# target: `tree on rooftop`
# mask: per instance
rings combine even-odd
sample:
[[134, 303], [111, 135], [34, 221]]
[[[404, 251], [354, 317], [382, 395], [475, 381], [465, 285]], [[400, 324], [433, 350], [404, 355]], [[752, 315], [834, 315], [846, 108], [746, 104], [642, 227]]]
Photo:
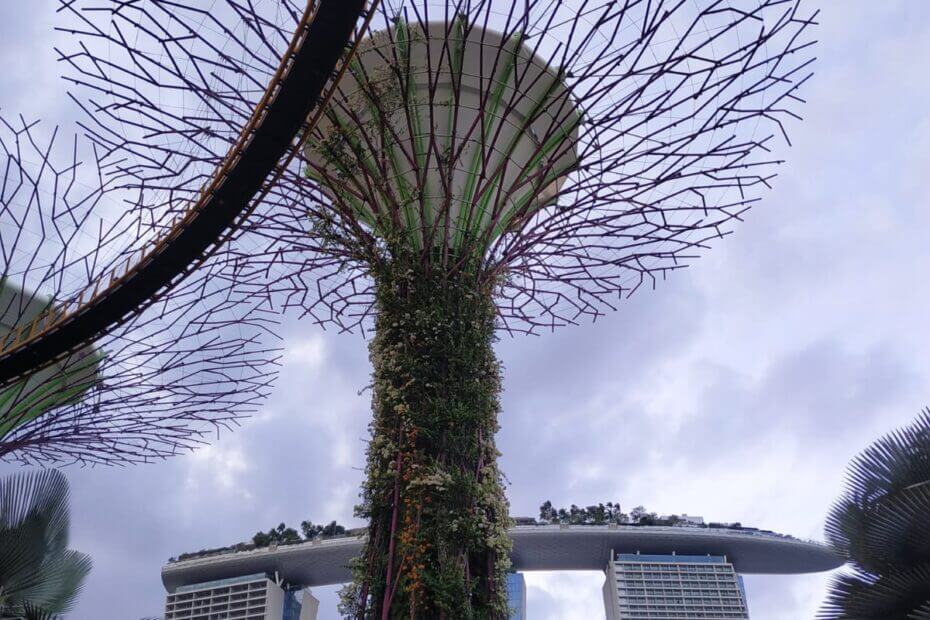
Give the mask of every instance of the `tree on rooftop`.
[[311, 540], [319, 536], [322, 531], [323, 526], [315, 524], [308, 520], [304, 520], [300, 525], [301, 531], [305, 540]]
[[[301, 536], [295, 529], [288, 527], [283, 522], [271, 529], [267, 533], [259, 531], [252, 538], [252, 543], [259, 547], [265, 547], [274, 544], [282, 544], [280, 545], [294, 544], [302, 541]], [[309, 539], [312, 537], [305, 537]]]
[[551, 501], [547, 500], [542, 504], [540, 505], [539, 512], [539, 520], [547, 523], [556, 521], [558, 517], [557, 510], [552, 505]]
[[598, 525], [607, 523], [607, 510], [603, 503], [595, 506], [587, 506], [586, 511], [592, 524], [598, 524]]
[[649, 514], [643, 506], [636, 506], [631, 510], [630, 514], [630, 518], [633, 523], [638, 523], [645, 517]]
[[319, 534], [324, 537], [331, 537], [338, 536], [342, 535], [346, 533], [345, 527], [338, 525], [336, 521], [332, 521], [325, 526], [323, 526]]
[[629, 522], [629, 518], [621, 509], [619, 502], [600, 503], [583, 508], [573, 505], [567, 511], [563, 508], [557, 509], [552, 505], [551, 501], [547, 500], [539, 508], [539, 520], [544, 523], [586, 524], [599, 525], [610, 523], [620, 524]]

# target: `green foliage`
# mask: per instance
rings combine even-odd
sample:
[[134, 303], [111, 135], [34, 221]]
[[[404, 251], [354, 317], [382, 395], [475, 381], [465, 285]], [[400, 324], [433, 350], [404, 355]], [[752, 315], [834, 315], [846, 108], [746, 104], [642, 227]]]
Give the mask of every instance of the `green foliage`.
[[494, 440], [499, 409], [500, 366], [493, 352], [495, 311], [489, 291], [479, 290], [474, 272], [466, 269], [455, 275], [441, 275], [422, 267], [417, 259], [398, 250], [392, 261], [376, 269], [378, 316], [370, 351], [373, 368], [373, 418], [368, 452], [367, 477], [357, 515], [370, 520], [369, 537], [363, 555], [354, 567], [355, 582], [343, 591], [342, 613], [355, 617], [380, 617], [385, 607], [390, 618], [504, 618], [507, 614], [505, 579], [509, 565], [508, 508], [504, 496]]
[[68, 549], [69, 518], [67, 481], [57, 469], [16, 474], [0, 481], [0, 618], [47, 618], [70, 609], [91, 567], [90, 557]]
[[301, 529], [305, 539], [310, 540], [322, 537], [327, 538], [346, 534], [346, 528], [333, 521], [326, 525], [314, 524], [308, 520], [301, 523]]
[[[581, 507], [573, 504], [568, 508], [555, 508], [548, 499], [539, 507], [539, 522], [545, 524], [597, 525], [616, 524], [648, 525], [655, 526], [677, 526], [685, 521], [679, 516], [674, 514], [662, 517], [653, 512], [647, 512], [643, 506], [634, 507], [628, 516], [622, 511], [620, 503], [609, 502]], [[715, 524], [720, 527], [733, 528], [742, 527], [738, 522], [731, 524]]]
[[261, 532], [257, 532], [253, 537], [252, 542], [257, 547], [266, 547], [272, 544], [294, 544], [302, 541], [300, 534], [292, 528], [288, 527], [282, 522], [275, 528], [271, 528], [267, 533]]
[[[630, 517], [623, 513], [619, 502], [600, 503], [582, 508], [573, 504], [568, 509], [562, 508], [556, 509], [548, 499], [539, 508], [539, 520], [543, 523], [550, 523], [586, 525], [624, 524], [630, 522]], [[642, 510], [641, 506], [635, 510]]]
[[212, 556], [267, 547], [274, 545], [285, 545], [296, 544], [320, 538], [327, 538], [346, 535], [348, 531], [334, 520], [327, 525], [316, 525], [309, 521], [302, 521], [301, 526], [301, 534], [282, 523], [266, 532], [260, 531], [253, 536], [250, 542], [240, 542], [233, 545], [180, 554], [177, 558], [170, 558], [168, 562], [182, 561], [194, 558]]
[[847, 490], [834, 506], [827, 520], [826, 535], [831, 545], [851, 560], [853, 572], [835, 578], [820, 617], [827, 619], [894, 620], [930, 618], [930, 477], [930, 409], [925, 409], [913, 424], [879, 439], [852, 462], [847, 475]]
[[0, 609], [0, 619], [5, 620], [58, 620], [60, 616], [40, 607], [34, 605], [30, 603], [25, 604], [16, 608], [11, 607]]
[[308, 520], [301, 522], [301, 534], [282, 523], [266, 532], [257, 532], [253, 537], [252, 542], [255, 547], [266, 547], [272, 545], [283, 545], [294, 544], [320, 538], [327, 538], [346, 534], [346, 528], [338, 524], [335, 520], [326, 525], [316, 525]]

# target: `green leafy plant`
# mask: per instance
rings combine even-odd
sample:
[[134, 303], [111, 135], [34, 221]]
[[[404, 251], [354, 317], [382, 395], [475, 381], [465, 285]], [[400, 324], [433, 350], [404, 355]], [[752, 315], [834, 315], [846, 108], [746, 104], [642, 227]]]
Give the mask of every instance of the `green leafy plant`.
[[381, 267], [376, 277], [379, 310], [375, 336], [369, 347], [374, 370], [372, 439], [368, 448], [367, 478], [357, 516], [370, 520], [369, 535], [363, 555], [355, 564], [355, 582], [343, 591], [342, 613], [351, 617], [498, 618], [507, 617], [505, 581], [511, 543], [506, 530], [510, 523], [494, 440], [498, 428], [500, 365], [494, 354], [495, 314], [490, 292], [476, 287], [474, 273], [466, 269], [454, 276], [424, 269], [416, 257], [397, 249], [392, 260]]
[[852, 572], [835, 578], [819, 617], [825, 619], [892, 620], [930, 620], [930, 409], [925, 409], [913, 424], [882, 437], [852, 461], [848, 471], [846, 492], [836, 503], [827, 520], [826, 535], [832, 546], [852, 561]]
[[15, 474], [0, 481], [0, 611], [0, 617], [32, 619], [48, 618], [69, 610], [73, 604], [91, 567], [89, 556], [68, 549], [69, 519], [67, 480], [56, 469], [36, 472]]
[[261, 531], [255, 533], [250, 542], [239, 542], [228, 546], [183, 553], [176, 557], [169, 558], [169, 562], [178, 562], [196, 558], [220, 555], [237, 552], [282, 545], [291, 545], [318, 539], [323, 539], [346, 535], [354, 532], [357, 536], [357, 530], [348, 530], [334, 520], [327, 525], [315, 524], [308, 520], [300, 523], [300, 533], [282, 522], [278, 526], [270, 528], [267, 532]]
[[281, 545], [295, 544], [320, 538], [328, 538], [346, 534], [346, 528], [338, 524], [335, 520], [326, 525], [314, 524], [308, 519], [300, 523], [300, 532], [281, 523], [276, 528], [272, 528], [267, 532], [257, 532], [252, 539], [252, 544], [256, 547], [266, 547], [272, 544]]
[[562, 508], [555, 508], [549, 499], [539, 506], [539, 522], [545, 524], [575, 524], [602, 525], [611, 523], [620, 524], [630, 523], [630, 517], [621, 511], [619, 502], [600, 503], [582, 508], [572, 504], [568, 509]]
[[18, 609], [8, 608], [0, 610], [0, 619], [5, 620], [57, 620], [61, 617], [40, 607], [27, 603]]

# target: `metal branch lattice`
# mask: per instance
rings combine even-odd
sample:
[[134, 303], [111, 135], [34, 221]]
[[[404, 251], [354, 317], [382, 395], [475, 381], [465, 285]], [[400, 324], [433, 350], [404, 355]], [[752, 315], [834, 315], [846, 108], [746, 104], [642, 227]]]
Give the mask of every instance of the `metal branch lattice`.
[[[36, 141], [32, 125], [8, 126], [14, 148], [5, 148], [7, 168], [3, 196], [4, 251], [0, 356], [4, 389], [0, 393], [0, 456], [28, 461], [126, 462], [167, 456], [202, 441], [204, 427], [227, 427], [256, 406], [268, 392], [278, 354], [261, 346], [261, 337], [275, 319], [225, 278], [228, 260], [217, 248], [237, 246], [227, 238], [236, 218], [248, 213], [253, 194], [272, 181], [275, 162], [296, 152], [295, 138], [335, 67], [363, 6], [360, 2], [309, 4], [304, 12], [288, 14], [294, 35], [244, 127], [212, 172], [199, 178], [205, 188], [182, 203], [170, 198], [161, 211], [146, 203], [150, 189], [128, 172], [126, 152], [118, 156], [89, 128], [93, 170], [79, 167], [77, 142], [64, 171], [55, 170], [54, 137], [44, 149]], [[72, 3], [61, 3], [73, 20], [100, 34]], [[117, 33], [127, 5], [113, 5], [107, 12]], [[121, 201], [131, 207], [104, 225], [106, 208]], [[94, 123], [99, 108], [92, 102], [78, 102]], [[32, 161], [21, 155], [24, 144], [31, 149]], [[87, 230], [93, 219], [100, 220], [99, 231]]]
[[[681, 268], [729, 230], [770, 184], [786, 134], [812, 61], [808, 31], [817, 13], [804, 13], [798, 0], [759, 0], [750, 6], [722, 0], [531, 1], [522, 3], [412, 0], [379, 6], [355, 40], [386, 41], [378, 51], [390, 72], [379, 77], [354, 70], [343, 80], [316, 132], [304, 132], [310, 147], [295, 142], [244, 214], [205, 263], [172, 291], [96, 343], [107, 355], [95, 394], [35, 431], [33, 457], [96, 459], [103, 421], [151, 416], [144, 429], [170, 428], [167, 445], [154, 450], [155, 436], [142, 434], [124, 460], [167, 454], [200, 435], [158, 414], [180, 398], [191, 415], [224, 425], [266, 393], [274, 357], [259, 342], [281, 309], [292, 308], [313, 321], [343, 330], [367, 329], [373, 312], [372, 266], [389, 259], [397, 238], [415, 239], [424, 264], [451, 273], [469, 261], [480, 261], [479, 277], [495, 284], [500, 329], [512, 332], [535, 332], [598, 317], [639, 288]], [[58, 51], [89, 148], [61, 169], [51, 168], [52, 152], [37, 141], [34, 126], [10, 122], [8, 152], [28, 144], [32, 159], [8, 155], [3, 220], [4, 273], [20, 278], [18, 286], [68, 307], [81, 307], [86, 286], [136, 259], [195, 203], [249, 123], [305, 8], [294, 0], [200, 2], [61, 0], [59, 14], [74, 43]], [[475, 44], [493, 68], [525, 53], [563, 86], [566, 94], [544, 98], [535, 111], [516, 110], [515, 95], [535, 88], [519, 67], [503, 79], [515, 97], [477, 108], [471, 123], [442, 145], [431, 130], [420, 147], [402, 136], [416, 134], [415, 117], [398, 111], [419, 107], [460, 111], [462, 79], [443, 90], [434, 84], [410, 94], [416, 73], [398, 36], [441, 53], [425, 61], [427, 74], [450, 59], [456, 43], [482, 31], [498, 33]], [[545, 117], [566, 121], [558, 106], [576, 109], [578, 120], [533, 125], [535, 145], [522, 155], [534, 168], [515, 179], [501, 160], [479, 159], [472, 169], [474, 203], [490, 205], [487, 222], [469, 214], [456, 226], [451, 188], [403, 195], [382, 189], [405, 176], [421, 180], [429, 168], [457, 170], [468, 142], [492, 146], [499, 116], [518, 111], [529, 125]], [[316, 156], [337, 119], [343, 132], [362, 134], [373, 129], [395, 149], [400, 162], [364, 167], [376, 144], [347, 149], [353, 182]], [[47, 440], [66, 427], [81, 429], [95, 407], [102, 413], [84, 452]], [[397, 96], [376, 98], [363, 119], [347, 91], [352, 84], [360, 96], [395, 87]], [[164, 379], [181, 359], [195, 365], [179, 382]], [[378, 205], [379, 217], [361, 217], [357, 202]], [[495, 97], [483, 76], [476, 86], [481, 102]], [[227, 363], [226, 345], [249, 361]], [[205, 338], [220, 347], [211, 353], [199, 347]], [[230, 404], [199, 408], [212, 399]]]
[[[76, 462], [87, 464], [140, 462], [170, 456], [208, 440], [210, 428], [227, 428], [254, 409], [268, 392], [276, 371], [277, 353], [263, 343], [265, 333], [274, 320], [235, 291], [211, 282], [222, 270], [222, 261], [213, 261], [167, 296], [74, 357], [82, 361], [64, 365], [64, 371], [7, 384], [0, 394], [0, 456], [25, 463]], [[95, 212], [115, 205], [111, 189], [82, 176], [76, 149], [67, 165], [55, 169], [56, 141], [38, 142], [39, 126], [22, 123], [8, 127], [0, 142], [8, 164], [0, 197], [0, 241], [4, 263], [0, 311], [5, 326], [28, 325], [36, 306], [62, 307], [56, 300], [77, 297], [87, 282], [120, 266], [150, 231], [128, 217], [115, 219], [108, 231]], [[126, 249], [126, 237], [134, 242]]]
[[[481, 255], [485, 277], [499, 283], [497, 299], [502, 329], [531, 332], [590, 319], [616, 307], [624, 297], [682, 267], [730, 229], [769, 186], [780, 160], [775, 153], [800, 100], [799, 90], [810, 75], [812, 41], [806, 33], [817, 15], [804, 13], [798, 0], [763, 0], [748, 6], [726, 1], [596, 1], [504, 3], [424, 0], [384, 4], [367, 31], [392, 41], [378, 51], [406, 86], [396, 39], [398, 19], [451, 55], [457, 32], [497, 31], [500, 38], [471, 47], [503, 66], [517, 41], [564, 82], [569, 98], [555, 97], [535, 114], [557, 116], [569, 100], [580, 112], [574, 132], [550, 122], [530, 158], [542, 158], [532, 173], [495, 191], [497, 197], [536, 192], [553, 176], [565, 177], [545, 205], [525, 204], [506, 222], [498, 220], [494, 239], [471, 237], [463, 248], [421, 242], [425, 261], [451, 268], [464, 256]], [[81, 46], [61, 56], [71, 65], [76, 97], [91, 114], [87, 131], [110, 159], [121, 161], [122, 180], [146, 188], [139, 209], [169, 210], [195, 194], [248, 119], [254, 99], [275, 68], [263, 55], [286, 37], [277, 20], [257, 17], [244, 3], [228, 0], [225, 13], [153, 0], [118, 11], [109, 30], [94, 22], [95, 13], [81, 13], [87, 24], [80, 39], [106, 41], [107, 57]], [[367, 155], [356, 147], [352, 182], [328, 169], [306, 151], [285, 169], [241, 230], [249, 250], [227, 250], [234, 265], [229, 277], [257, 282], [254, 292], [344, 331], [366, 326], [372, 312], [370, 265], [386, 256], [381, 231], [360, 215], [353, 201], [377, 202], [388, 220], [405, 210], [431, 208], [424, 195], [378, 197], [378, 186], [405, 173], [415, 178], [471, 140], [493, 141], [491, 112], [484, 108], [458, 144], [443, 145], [427, 130], [429, 144], [418, 153], [396, 134], [416, 132], [411, 118], [398, 119], [398, 111], [412, 104], [457, 107], [461, 92], [440, 94], [434, 83], [416, 100], [406, 93], [380, 100], [368, 97], [374, 108], [363, 120], [339, 92], [327, 116], [341, 115], [342, 126], [361, 134], [372, 131], [371, 118], [381, 118], [380, 131], [392, 130], [397, 154], [411, 170], [399, 171], [397, 166], [357, 166]], [[484, 162], [474, 170], [478, 187], [473, 196], [489, 196], [500, 162]], [[377, 89], [378, 78], [353, 76], [341, 82]], [[446, 239], [443, 225], [417, 232], [423, 238]], [[450, 211], [449, 191], [439, 191], [434, 209]], [[278, 12], [295, 16], [298, 7], [290, 1], [275, 3]], [[567, 168], [557, 155], [571, 149], [578, 155]], [[511, 109], [522, 87], [500, 109]], [[428, 61], [433, 68], [445, 62], [439, 56]]]

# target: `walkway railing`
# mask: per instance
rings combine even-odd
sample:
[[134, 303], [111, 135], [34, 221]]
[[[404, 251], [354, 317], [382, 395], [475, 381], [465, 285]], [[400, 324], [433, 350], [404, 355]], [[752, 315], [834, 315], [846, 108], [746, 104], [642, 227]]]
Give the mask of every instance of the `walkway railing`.
[[[131, 318], [171, 290], [172, 286], [202, 263], [233, 234], [294, 157], [321, 115], [359, 46], [361, 37], [352, 34], [366, 31], [380, 0], [308, 0], [308, 5], [272, 79], [236, 141], [200, 193], [198, 199], [171, 223], [167, 231], [120, 263], [117, 267], [93, 282], [69, 304], [54, 307], [0, 338], [0, 387], [64, 357]], [[356, 30], [361, 16], [363, 25]]]

